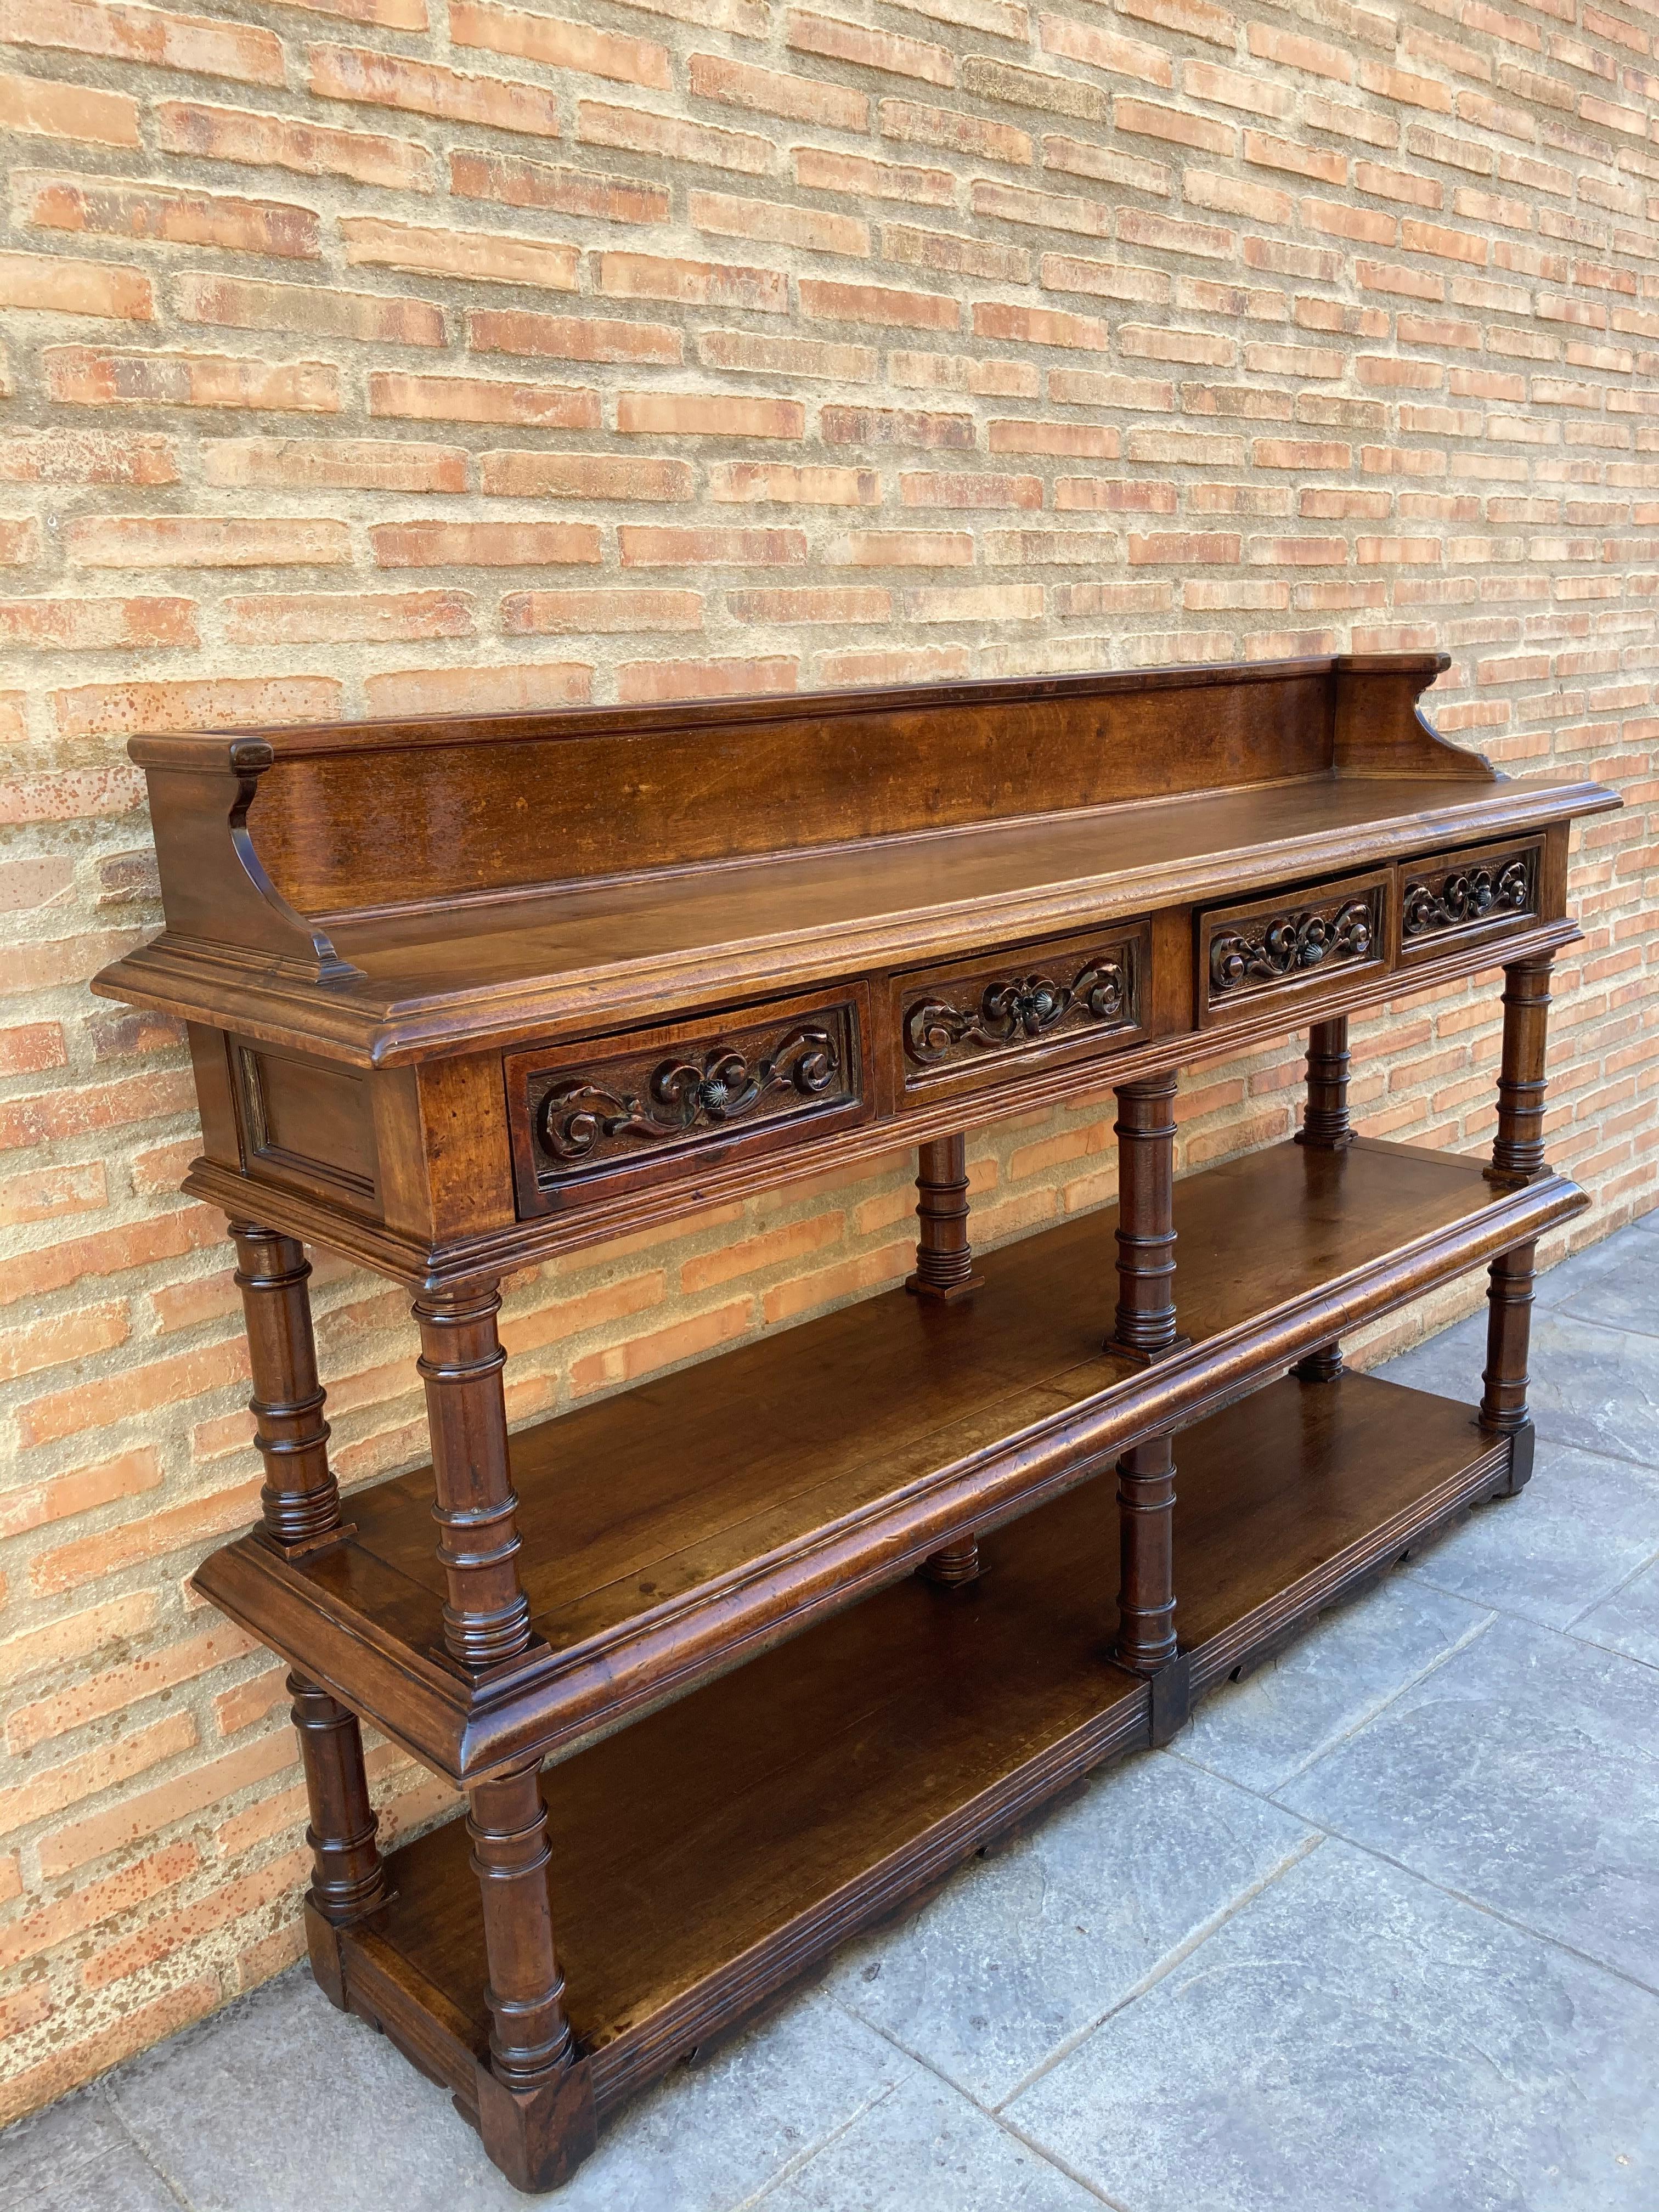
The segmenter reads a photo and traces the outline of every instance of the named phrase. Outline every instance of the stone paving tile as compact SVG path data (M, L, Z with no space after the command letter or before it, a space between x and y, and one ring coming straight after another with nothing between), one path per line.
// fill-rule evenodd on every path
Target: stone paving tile
M1529 1403L1539 1437L1644 1464L1659 1464L1659 1337L1577 1320L1561 1310L1534 1313L1531 1340ZM1476 1314L1387 1364L1389 1378L1468 1401L1478 1397L1485 1346L1485 1316Z
M1007 2122L1050 2148L1124 2212L1650 2212L1659 2197L1659 1998L1340 1842L1322 1845L1011 2105Z
M1562 1295L1557 1310L1573 1318L1616 1328L1659 1335L1659 1237L1635 1225L1620 1231L1541 1279L1561 1285Z
M1581 1615L1573 1625L1571 1633L1583 1640L1659 1668L1659 1563L1633 1577L1626 1586Z
M756 2212L1099 2212L1099 2198L946 2086L920 2075L906 2081L798 2171L761 2198Z
M179 2212L180 2201L146 2159L111 2111L102 2088L94 2088L70 2096L0 2135L0 2203L7 2212Z
M120 2117L194 2212L520 2212L527 2202L495 2170L444 2092L418 2075L387 2040L324 2001L302 1966L198 2028L135 2062L112 2079L112 2092ZM696 2071L680 2071L619 2113L592 2157L556 2197L560 2212L727 2212L848 2125L915 2069L913 2063L822 1997L808 1996Z
M1364 1729L1284 1787L1278 1796L1306 1817L1655 1988L1659 1978L1659 1672L1528 1623L1499 1618L1485 1633L1389 1706Z
M1659 1553L1659 1470L1539 1439L1533 1479L1518 1497L1480 1507L1434 1545L1415 1554L1407 1572L1411 1579L1553 1627L1567 1628L1588 1608L1620 1588Z
M1203 1700L1173 1747L1182 1759L1257 1790L1271 1792L1309 1762L1359 1727L1401 1691L1486 1627L1493 1615L1480 1607L1398 1576L1321 1620L1318 1631L1237 1685L1225 1686Z
M845 1954L828 1986L831 1995L982 2103L994 2106L1065 2041L1087 2029L1175 1949L1291 1860L1311 1839L1302 1821L1156 1753L1103 1773L1084 1795L998 1856L975 1863L904 1927Z

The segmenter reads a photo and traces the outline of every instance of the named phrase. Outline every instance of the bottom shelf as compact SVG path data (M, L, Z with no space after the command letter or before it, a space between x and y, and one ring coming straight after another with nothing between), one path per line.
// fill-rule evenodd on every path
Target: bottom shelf
M915 1579L894 1587L548 1771L554 1916L571 2018L600 2112L714 2035L726 2032L849 1936L925 1892L974 1850L1108 1758L1149 1741L1149 1687L1107 1661L1119 1547L1114 1483L1089 1483L988 1539L980 1580L953 1592ZM1240 1669L1457 1510L1507 1484L1510 1446L1477 1431L1470 1407L1369 1377L1279 1382L1178 1437L1176 1540L1178 1620L1195 1691ZM403 1848L389 1862L397 1898L377 1925L343 1938L349 1997L470 2106L488 2040L482 1917L464 1823L455 1821Z

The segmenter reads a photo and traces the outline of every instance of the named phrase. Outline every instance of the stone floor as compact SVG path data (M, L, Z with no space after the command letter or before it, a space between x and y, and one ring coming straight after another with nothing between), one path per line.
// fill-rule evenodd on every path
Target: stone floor
M701 2070L681 2074L629 2109L558 2200L567 2212L1652 2212L1659 2204L1659 1214L1555 1270L1542 1283L1533 1344L1538 1471L1522 1499L1486 1508L1267 1669L1204 1705L1175 1748L1114 1769L1005 1856L974 1863L910 1923L841 1956L827 1981ZM10 2212L478 2212L520 2204L447 2104L379 2037L331 2009L300 1968L0 2138L0 2203ZM1399 1377L1464 1397L1481 1361L1479 1318L1394 1363Z

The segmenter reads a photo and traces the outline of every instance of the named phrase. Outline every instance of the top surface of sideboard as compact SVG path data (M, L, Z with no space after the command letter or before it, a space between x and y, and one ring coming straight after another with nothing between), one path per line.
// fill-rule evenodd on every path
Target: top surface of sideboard
M135 740L149 775L168 926L160 939L106 969L99 988L337 1061L377 1067L571 1036L1045 937L1162 907L1301 883L1408 854L1471 846L1616 804L1613 794L1583 780L1508 780L1428 729L1414 702L1444 661L1421 653L956 686L704 706L349 726Z

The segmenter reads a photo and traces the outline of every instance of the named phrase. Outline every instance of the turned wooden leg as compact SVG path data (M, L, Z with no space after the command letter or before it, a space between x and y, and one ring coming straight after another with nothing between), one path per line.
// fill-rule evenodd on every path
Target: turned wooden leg
M1171 1105L1177 1081L1172 1072L1117 1087L1118 1118L1115 1124L1119 1158L1118 1294L1114 1329L1105 1348L1149 1363L1188 1340L1177 1335L1174 1297L1173 1146L1176 1127Z
M957 1588L975 1580L981 1568L976 1538L971 1531L957 1537L926 1559L918 1572L927 1580L943 1588Z
M359 1725L355 1716L318 1686L296 1673L288 1676L294 1724L300 1739L311 1819L306 1838L313 1856L313 1880L307 1898L307 1945L315 1979L331 2001L343 2010L348 2002L337 1931L363 1922L388 1905L391 1896L376 1839L378 1820L370 1802Z
M1503 1045L1498 1086L1498 1127L1488 1177L1504 1183L1522 1183L1545 1169L1543 1130L1547 1034L1552 955L1545 955L1504 968Z
M571 2059L573 2036L562 2004L563 1984L554 1947L548 1876L550 1858L545 1812L539 1790L539 1761L533 1761L472 1789L467 1826L472 1844L471 1866L481 1884L489 1981L486 1996L492 2019L490 2043L493 2071L513 2089L533 2090Z
M975 1273L967 1224L969 1212L964 1136L958 1133L919 1146L916 1211L920 1223L916 1270L906 1281L906 1289L914 1294L949 1303L965 1297L981 1285L982 1278Z
M1296 1363L1291 1371L1300 1380L1311 1382L1325 1382L1338 1379L1345 1370L1340 1343L1334 1341L1317 1348Z
M338 1490L326 1456L330 1427L322 1416L325 1394L319 1382L307 1284L312 1271L299 1241L251 1222L234 1221L229 1226L239 1261L234 1279L241 1291L254 1394L250 1402L266 1474L261 1494L264 1536L289 1557L338 1540L343 1534Z
M595 2121L588 2065L575 2057L572 2031L562 2006L563 1983L554 1942L548 1875L551 1856L539 1782L539 1760L532 1759L471 1790L467 1826L472 1846L471 1863L481 1887L488 1978L486 2001L491 2017L489 2065L477 2069L479 2127L489 2154L520 2190L540 2191L557 2185L594 2147Z
M1348 1107L1349 1051L1347 1017L1342 1016L1311 1026L1307 1059L1307 1095L1303 1127L1297 1133L1296 1142L1314 1149L1330 1151L1344 1149L1353 1140Z
M1487 1352L1480 1418L1481 1429L1510 1439L1510 1473L1502 1495L1516 1495L1531 1476L1535 1437L1527 1402L1530 1316L1534 1289L1535 1244L1529 1243L1500 1256L1489 1268Z
M1174 1582L1173 1521L1176 1496L1172 1438L1164 1436L1129 1449L1117 1465L1121 1557L1118 1632L1113 1656L1121 1666L1153 1680L1152 1743L1166 1742L1185 1719L1188 1708L1187 1662L1177 1648Z
M443 1615L446 1648L464 1668L477 1673L522 1655L532 1641L528 1604L517 1579L516 1496L512 1489L502 1380L505 1355L497 1336L498 1289L494 1282L433 1294L414 1304L422 1347L418 1367L425 1384L434 1473L435 1514L441 1532L437 1553L448 1583Z

